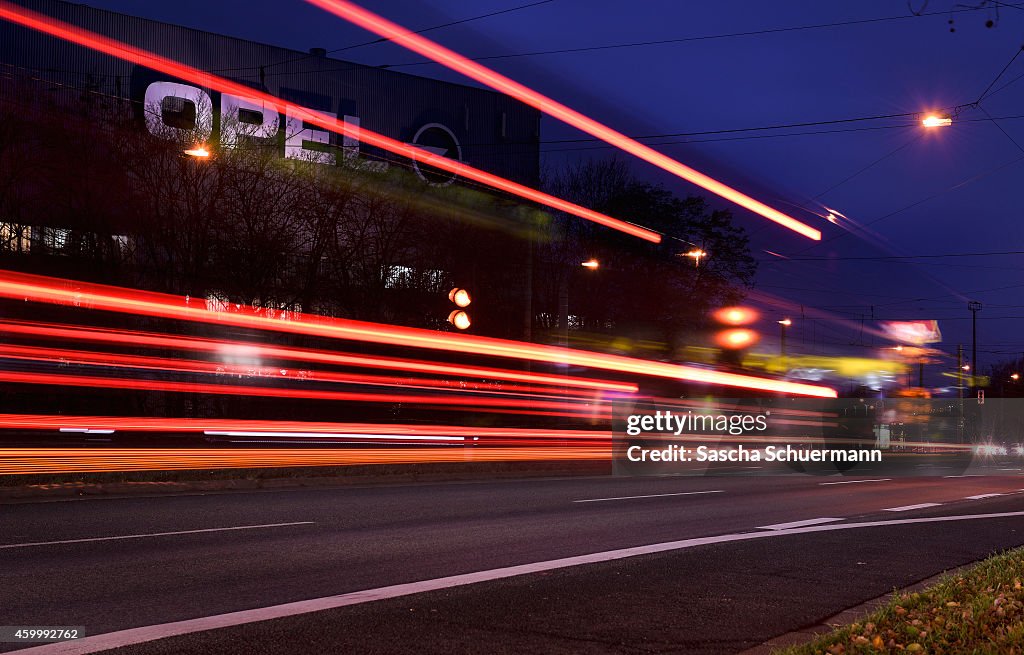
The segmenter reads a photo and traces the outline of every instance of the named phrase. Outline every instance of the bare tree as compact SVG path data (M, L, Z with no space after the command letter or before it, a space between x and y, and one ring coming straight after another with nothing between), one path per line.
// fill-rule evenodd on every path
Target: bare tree
M679 335L702 325L710 308L741 299L744 287L751 285L756 267L742 230L734 225L728 211L713 211L701 197L678 198L666 189L637 180L620 159L588 161L548 175L547 188L558 195L603 212L648 226L664 235L661 244L651 244L557 214L552 218L551 240L538 248L535 304L538 327L564 334L567 329L603 332L657 339L668 345ZM709 253L697 264L685 254L695 248ZM597 270L584 270L579 264L592 258L600 262Z

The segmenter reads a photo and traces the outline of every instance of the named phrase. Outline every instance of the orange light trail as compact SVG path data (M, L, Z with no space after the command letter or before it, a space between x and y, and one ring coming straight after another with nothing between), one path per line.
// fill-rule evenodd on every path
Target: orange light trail
M266 346L255 342L211 339L114 329L0 320L0 331L37 338L66 339L95 343L142 346L256 358L288 360L443 375L502 380L588 389L634 393L638 391L637 384L608 380L540 374L476 366L344 353L285 347ZM559 394L575 393L571 390L558 389Z
M662 241L660 234L481 170L460 162L441 156L313 110L293 104L244 84L237 83L136 47L22 8L5 1L0 0L0 18L108 55L183 79L216 91L259 100L281 113L291 112L292 116L336 134L350 137L398 155L438 168L479 183L654 243Z
M511 96L541 111L643 160L798 233L813 240L821 240L821 232L711 177L681 163L625 135L544 95L376 14L345 0L306 0L310 3L382 37L405 47L489 87Z
M622 356L470 335L440 332L416 328L316 316L288 320L264 316L249 308L231 312L217 312L206 310L204 301L177 296L5 271L0 271L0 297L76 306L90 309L292 333L388 345L436 350L577 366L757 390L821 397L837 397L837 391L828 387L783 381L680 365L636 359Z
M162 470L344 466L367 465L467 462L554 461L608 460L611 448L596 446L547 446L543 447L360 448L354 449L320 448L287 449L283 448L186 448L164 449L84 448L0 449L0 475L11 475Z

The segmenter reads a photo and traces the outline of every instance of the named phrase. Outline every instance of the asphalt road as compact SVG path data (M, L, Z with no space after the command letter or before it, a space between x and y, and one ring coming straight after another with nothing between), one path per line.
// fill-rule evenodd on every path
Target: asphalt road
M507 652L698 652L731 653L816 622L863 601L997 551L1024 544L1024 515L938 522L904 520L1024 511L1024 475L1011 471L988 477L876 479L833 477L572 478L69 500L0 505L0 625L77 625L92 635L556 559L702 537L731 536L611 561L553 567L540 572L150 642L113 651L118 653ZM813 527L769 528L808 520ZM877 521L899 521L888 525L855 527ZM26 647L0 644L0 651Z

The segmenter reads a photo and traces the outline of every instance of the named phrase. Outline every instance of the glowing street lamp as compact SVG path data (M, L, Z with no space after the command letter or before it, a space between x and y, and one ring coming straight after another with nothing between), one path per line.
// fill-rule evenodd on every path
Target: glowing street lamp
M588 260L581 263L581 266L589 269L594 270L598 269L600 264L598 260L592 258Z
M682 254L685 256L691 258L695 261L695 265L699 266L701 259L708 256L707 252L703 250L698 248Z
M1014 373L1010 375L1010 377L1013 381L1017 381L1020 379L1020 375L1018 373Z
M203 145L197 145L193 148L187 149L182 152L187 155L196 158L204 159L208 158L212 155L207 148Z
M922 125L928 128L943 127L950 126L952 122L951 117L947 115L929 114L922 119Z

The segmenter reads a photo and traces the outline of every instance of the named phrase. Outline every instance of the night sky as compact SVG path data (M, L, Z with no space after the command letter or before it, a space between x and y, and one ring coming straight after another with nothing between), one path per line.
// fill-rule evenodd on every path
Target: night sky
M659 146L664 152L821 228L826 240L817 245L737 208L738 221L750 231L760 266L756 288L790 307L764 307L769 318L793 317L793 350L867 355L884 342L858 330L862 320L893 318L937 318L944 334L943 350L955 352L958 341L970 349L969 298L986 304L979 316L979 357L983 369L997 360L1021 356L1024 341L1018 330L1024 318L1024 271L1018 255L892 261L847 258L1024 250L1019 205L1024 153L1024 80L1002 87L1024 73L1024 54L1003 73L979 108L965 107L950 128L925 131L910 117L777 130L693 136L690 142ZM632 136L700 132L917 112L975 102L1024 43L1024 10L1008 5L951 13L956 0L861 0L853 2L641 0L637 2L555 0L531 7L425 34L469 57L728 34L893 17L900 19L645 46L501 59L482 62ZM311 47L340 48L372 41L375 37L298 0L274 3L275 11L259 11L253 2L89 0L93 6L306 51ZM366 0L363 5L414 30L527 4L529 0L429 1ZM411 63L421 58L389 43L347 49L330 56L372 65ZM611 149L585 142L543 145L546 164L610 155ZM634 159L636 174L686 195L696 189ZM873 232L855 234L812 215L826 205ZM541 140L587 137L545 117ZM436 64L397 68L410 73L465 82ZM811 306L851 322L810 320ZM796 257L843 258L832 261L785 261L764 250Z

